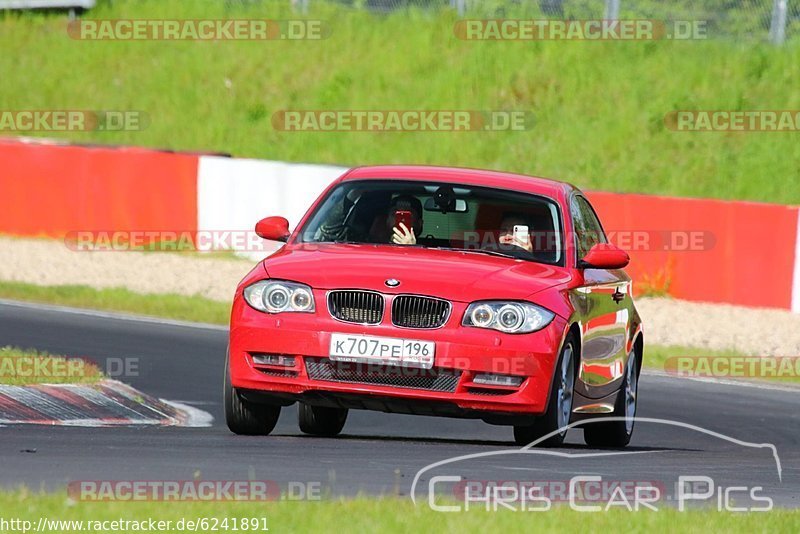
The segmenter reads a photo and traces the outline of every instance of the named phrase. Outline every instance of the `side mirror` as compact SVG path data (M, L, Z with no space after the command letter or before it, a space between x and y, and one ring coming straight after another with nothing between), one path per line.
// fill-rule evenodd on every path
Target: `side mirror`
M276 241L287 242L290 235L289 223L286 218L278 216L268 217L259 221L255 227L256 234L262 238L269 240Z
M615 269L621 269L627 266L630 260L629 256L625 251L610 243L601 243L593 246L584 258L578 261L578 268L590 268L614 270Z

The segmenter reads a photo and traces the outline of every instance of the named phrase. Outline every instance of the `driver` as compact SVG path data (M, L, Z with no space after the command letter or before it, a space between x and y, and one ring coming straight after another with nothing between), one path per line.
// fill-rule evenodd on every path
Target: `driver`
M417 242L417 236L421 234L423 227L423 210L421 201L412 195L402 194L393 198L390 204L385 220L382 224L377 224L377 231L373 233L373 242L389 242L399 245L415 245ZM411 228L408 228L402 221L395 227L396 213L399 211L411 211Z

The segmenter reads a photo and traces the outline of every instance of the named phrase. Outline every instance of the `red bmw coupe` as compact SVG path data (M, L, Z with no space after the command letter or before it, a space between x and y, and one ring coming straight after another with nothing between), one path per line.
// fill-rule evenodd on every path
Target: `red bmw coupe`
M291 233L286 219L272 216L257 223L256 231L262 238L287 242L281 249L257 265L238 286L233 303L224 397L227 425L235 434L270 434L283 407L299 401L299 427L305 433L333 437L342 431L349 409L481 419L491 424L513 425L517 443L556 446L563 442L569 423L592 418L582 425L586 443L592 446L623 447L631 439L637 403L637 386L644 348L641 321L632 299L631 280L624 271L629 255L608 242L594 209L580 190L566 183L493 171L413 166L382 166L351 169L330 185Z

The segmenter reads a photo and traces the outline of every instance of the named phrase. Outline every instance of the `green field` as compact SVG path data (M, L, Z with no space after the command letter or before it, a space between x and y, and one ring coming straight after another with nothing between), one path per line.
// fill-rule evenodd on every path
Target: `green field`
M88 142L130 144L173 149L216 151L257 158L350 165L381 163L421 163L484 167L565 179L586 188L800 204L799 133L678 133L665 128L663 116L674 110L766 110L799 109L800 38L779 49L756 39L641 42L479 42L458 40L453 36L454 13L405 11L381 16L333 6L314 0L308 17L325 20L331 37L317 41L119 42L70 40L64 15L8 15L0 20L0 110L60 109L141 110L149 116L149 126L140 132L31 133ZM278 132L270 124L274 112L293 109L376 110L426 109L513 110L533 112L535 124L527 131L446 133ZM86 14L95 18L292 18L289 2L226 2L206 0L116 0Z
M94 384L103 378L102 372L95 363L79 358L73 358L32 349L21 349L17 347L0 347L0 385L6 385L57 384L73 383L82 384Z
M616 510L605 513L578 513L563 505L544 513L498 512L472 511L467 513L440 513L432 511L424 503L415 508L409 499L358 499L342 501L261 503L73 502L62 494L40 494L21 491L0 493L1 520L17 519L31 522L34 529L42 517L50 521L43 524L58 528L45 528L43 532L78 532L77 524L57 524L52 521L83 521L84 528L93 524L88 522L123 520L132 521L154 520L172 521L173 533L179 521L207 519L208 526L227 518L229 527L245 518L255 519L259 528L265 526L272 532L351 532L356 533L387 532L420 532L420 525L426 525L422 531L455 533L472 532L559 532L583 530L625 532L759 532L782 533L796 532L798 513L790 511L775 511L771 513L720 513L713 511L679 512L665 509L658 512L632 512ZM266 530L247 529L251 532L262 532Z
M176 320L227 325L230 317L230 303L216 301L198 296L188 296L173 294L141 294L122 288L97 289L87 286L79 285L44 286L19 282L0 281L0 298L42 303L80 308L130 313Z

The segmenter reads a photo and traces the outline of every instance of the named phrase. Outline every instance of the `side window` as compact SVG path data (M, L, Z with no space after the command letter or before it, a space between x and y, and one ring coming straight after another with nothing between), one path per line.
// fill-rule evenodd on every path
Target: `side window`
M576 246L578 259L583 258L595 244L602 243L606 243L607 239L597 216L590 204L583 196L576 196L572 198L571 209L576 236Z

